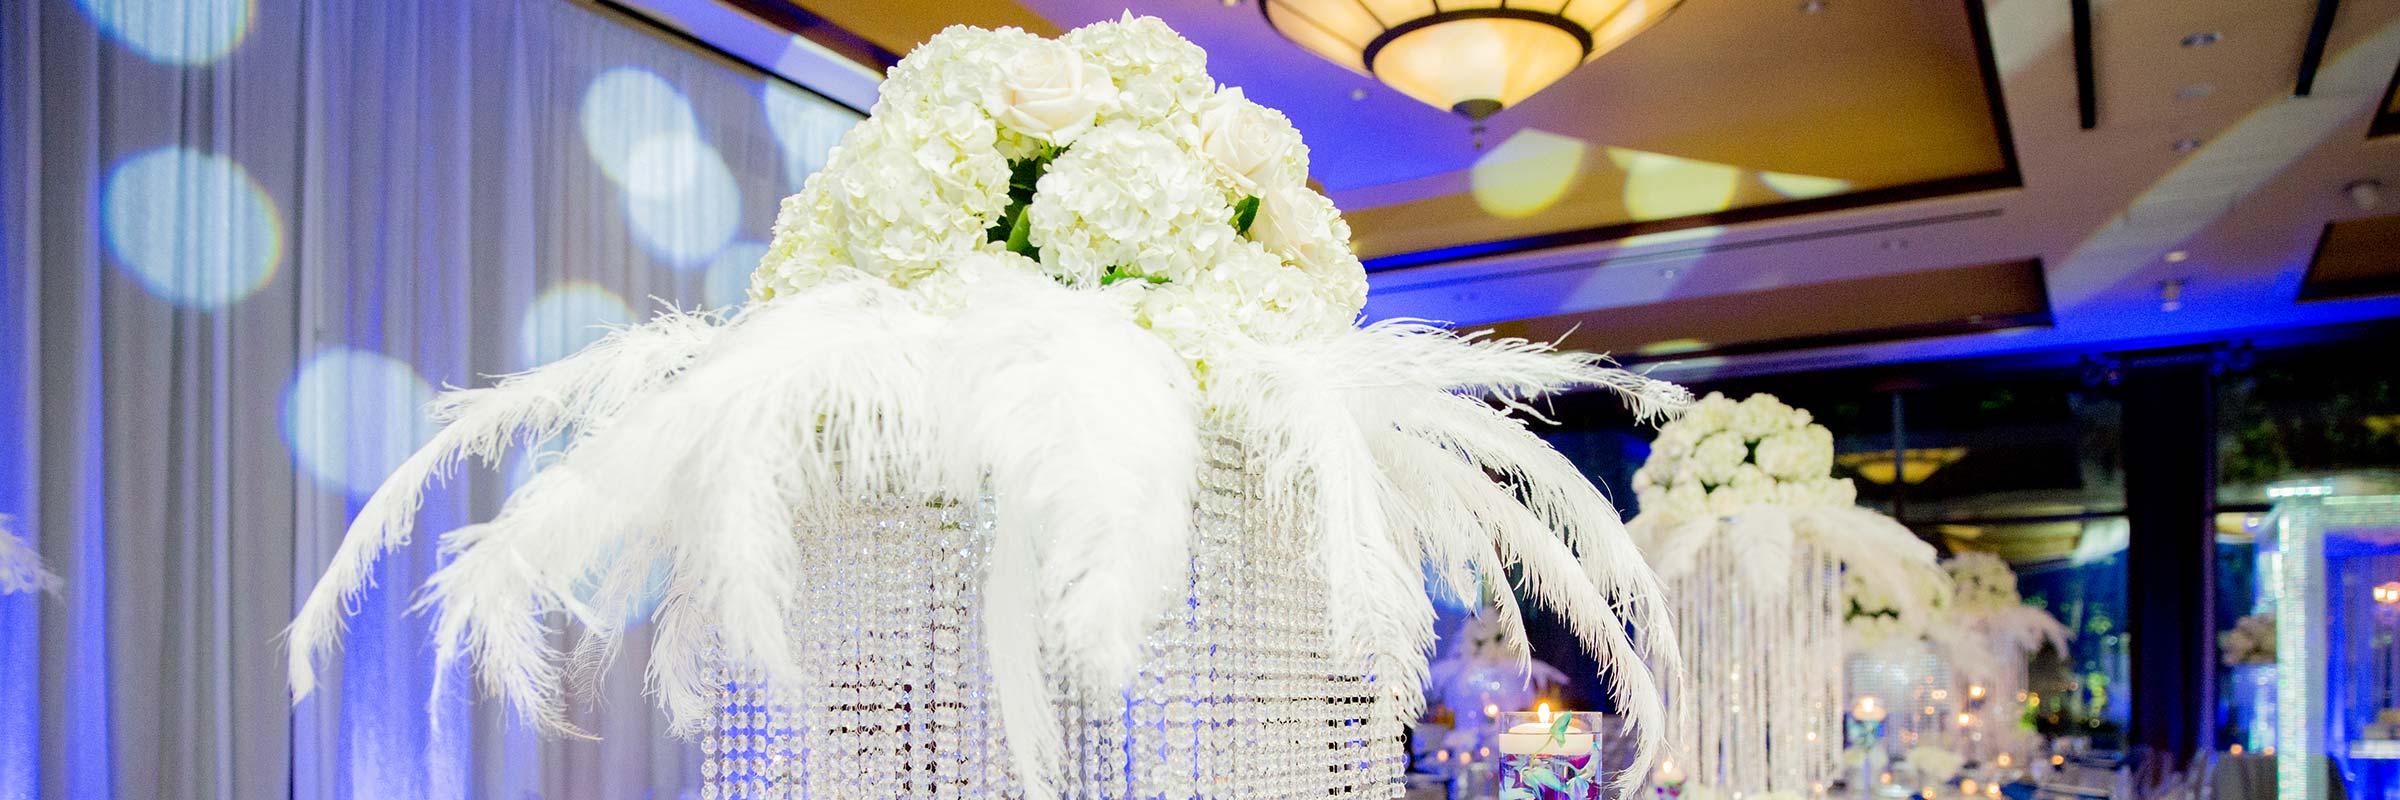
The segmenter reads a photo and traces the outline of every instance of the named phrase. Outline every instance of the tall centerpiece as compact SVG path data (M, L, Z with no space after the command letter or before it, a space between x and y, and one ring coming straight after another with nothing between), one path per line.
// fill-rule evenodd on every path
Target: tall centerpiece
M1763 393L1738 401L1712 393L1679 419L1662 427L1647 462L1632 478L1641 511L1628 527L1667 586L1687 680L1673 704L1669 752L1688 780L1690 791L1757 796L1768 792L1813 796L1839 775L1844 703L1843 669L1844 581L1863 580L1906 587L1910 569L1933 569L1935 551L1899 523L1856 506L1856 488L1846 479L1832 479L1833 438L1810 414Z
M1929 636L1947 654L1954 673L1951 693L1962 701L1955 723L1966 759L1989 773L1986 777L2025 769L2036 754L2038 740L2026 718L2032 706L2029 673L2031 659L2046 645L2065 655L2070 634L2065 625L2043 609L2026 604L2017 587L2016 574L2001 557L1988 553L1962 552L1942 562L1955 591Z
M293 685L306 695L372 562L408 538L426 483L470 454L490 464L511 445L564 436L571 444L509 497L495 518L443 535L448 560L427 585L442 673L464 658L484 684L548 729L565 729L562 687L604 666L633 632L622 610L663 581L664 599L650 618L649 680L676 730L701 742L705 797L1391 797L1401 768L1401 725L1421 710L1434 615L1427 582L1454 597L1492 596L1507 646L1524 653L1523 621L1508 582L1561 614L1608 666L1607 684L1648 750L1658 742L1662 698L1644 657L1672 658L1662 591L1600 492L1510 413L1538 397L1585 386L1617 390L1647 419L1690 403L1683 390L1615 369L1603 358L1397 320L1356 327L1366 283L1337 209L1305 184L1309 155L1288 120L1208 78L1202 52L1156 20L1126 17L1048 40L1017 30L948 29L891 69L874 109L782 209L746 307L729 317L669 312L557 362L434 402L446 426L369 500L291 631ZM561 628L581 640L570 654L552 646Z

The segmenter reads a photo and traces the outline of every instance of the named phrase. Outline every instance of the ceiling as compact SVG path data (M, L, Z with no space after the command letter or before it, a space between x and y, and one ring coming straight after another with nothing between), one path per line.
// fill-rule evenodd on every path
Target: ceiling
M2391 214L2400 203L2400 135L2369 136L2400 118L2400 2L2340 2L2308 97L2293 97L2318 2L2307 0L2094 1L2091 22L2092 127L2083 127L2070 4L2053 0L1826 0L1822 3L1690 0L1658 26L1494 119L1480 151L1462 121L1304 51L1269 29L1251 0L980 0L976 3L799 1L802 7L896 53L953 21L1018 20L1055 31L1131 12L1159 16L1210 51L1212 75L1289 114L1312 146L1314 176L1347 213L1373 272L1369 313L1541 332L1576 330L1567 345L1630 355L1677 379L2055 350L2105 351L2248 337L2265 331L2400 316L2400 299L2388 295L2299 302L2303 278L2328 223ZM1699 341L1669 329L1735 331L1773 305L1778 335L1747 343ZM2028 276L2047 313L2025 314L2025 280L1994 283L1993 264ZM2346 186L2379 180L2381 208L2360 204Z

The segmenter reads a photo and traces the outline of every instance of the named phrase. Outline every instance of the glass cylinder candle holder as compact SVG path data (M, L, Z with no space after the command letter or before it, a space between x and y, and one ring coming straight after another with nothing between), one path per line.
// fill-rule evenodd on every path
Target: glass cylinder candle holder
M1590 712L1551 712L1545 707L1535 712L1507 712L1500 714L1492 748L1498 760L1500 796L1533 800L1601 800L1606 796L1607 780L1603 773L1600 736L1601 714Z

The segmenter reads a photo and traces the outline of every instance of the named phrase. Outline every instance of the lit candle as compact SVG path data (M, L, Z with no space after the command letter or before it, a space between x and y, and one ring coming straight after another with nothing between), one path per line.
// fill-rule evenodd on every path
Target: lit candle
M1487 719L1497 719L1499 715L1500 711L1496 704L1487 704L1484 708L1484 713Z
M1547 703L1541 703L1537 710L1537 721L1518 724L1496 737L1500 752L1506 755L1589 755L1593 750L1595 738L1593 733L1584 729L1570 718L1566 729L1562 733L1556 729L1554 715Z
M1671 759L1662 759L1658 772L1657 783L1662 786L1680 785L1684 779L1684 775Z
M1867 723L1877 723L1885 719L1887 712L1882 706L1877 698L1870 696L1863 696L1858 699L1852 710L1852 716L1859 721Z
M1961 712L1956 717L1957 726L1963 729L1972 727L1974 720L1973 714L1966 712Z
M1986 688L1980 685L1971 685L1969 688L1969 698L1975 700L1981 700L1985 698L1987 693Z

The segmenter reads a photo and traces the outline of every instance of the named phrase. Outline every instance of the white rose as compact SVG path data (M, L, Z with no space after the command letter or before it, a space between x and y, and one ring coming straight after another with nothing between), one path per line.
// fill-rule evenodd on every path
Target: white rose
M1656 487L1656 483L1648 466L1636 469L1631 478L1632 489L1638 494Z
M1783 429L1791 417L1790 408L1770 394L1756 394L1745 399L1736 405L1728 422L1729 429L1741 435L1745 441L1755 442Z
M1202 105L1198 119L1196 148L1240 195L1263 195L1262 187L1281 182L1298 182L1304 175L1293 173L1295 153L1302 149L1299 134L1280 114L1248 101L1239 87L1221 90Z
M982 105L993 118L1010 130L1057 145L1067 145L1093 126L1104 109L1115 101L1117 90L1102 67L1086 62L1076 50L1053 41L1026 48L1004 63L1002 78L986 92Z
M1737 469L1749 456L1749 448L1738 435L1728 432L1719 432L1708 436L1696 446L1693 457L1694 466L1700 480L1712 486L1729 483Z

